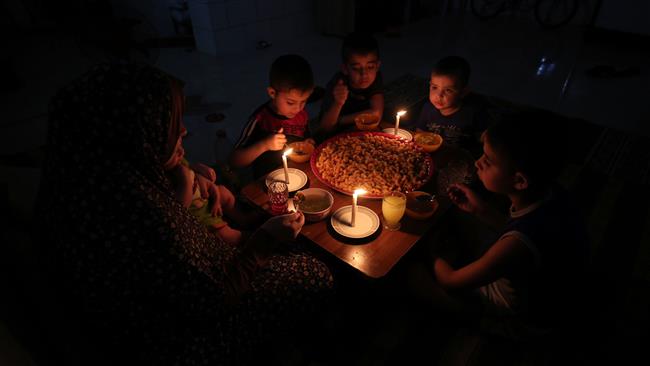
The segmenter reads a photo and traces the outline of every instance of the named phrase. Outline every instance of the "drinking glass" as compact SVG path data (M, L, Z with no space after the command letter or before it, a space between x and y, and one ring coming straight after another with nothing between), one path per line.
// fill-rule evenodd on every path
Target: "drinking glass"
M288 209L288 186L285 182L281 181L274 181L269 184L269 189L268 193L269 197L271 211L272 215L278 215L285 214Z
M384 219L384 228L391 231L399 230L401 226L400 221L405 212L406 204L406 195L400 192L392 191L384 195L382 202L382 212Z

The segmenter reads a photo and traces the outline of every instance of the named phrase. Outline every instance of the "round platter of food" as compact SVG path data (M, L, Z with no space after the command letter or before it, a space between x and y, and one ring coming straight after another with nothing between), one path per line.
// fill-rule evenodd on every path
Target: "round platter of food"
M372 198L382 198L385 193L392 191L398 191L405 192L417 190L426 184L431 178L433 174L433 162L429 154L412 141L407 141L392 134L380 132L351 132L335 136L325 141L316 148L311 157L310 163L313 173L322 183L335 190L344 194L351 195L355 189L363 189L367 192L363 197Z

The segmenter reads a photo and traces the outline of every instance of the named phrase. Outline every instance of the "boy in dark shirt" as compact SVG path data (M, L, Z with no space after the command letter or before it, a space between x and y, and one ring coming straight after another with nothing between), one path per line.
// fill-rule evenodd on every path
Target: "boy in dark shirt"
M321 106L319 132L324 135L330 135L354 124L354 118L361 113L372 113L380 119L383 113L384 104L383 83L382 76L379 70L381 64L377 42L370 34L352 33L345 38L342 48L342 60L341 71L335 74L326 86L325 97Z
M487 116L485 104L479 96L470 93L468 83L471 71L469 63L465 59L455 56L449 56L438 61L431 72L429 95L429 102L424 105L416 124L416 128L437 133L443 137L445 144L462 147L480 156L480 143L479 138L481 134L487 127Z
M489 127L482 136L483 154L475 163L479 178L487 190L508 197L511 203L509 215L505 217L491 207L466 185L453 184L449 193L451 201L461 210L472 214L501 231L496 239L482 255L469 263L459 264L443 256L433 262L433 271L437 285L448 291L474 290L481 300L483 311L482 325L489 331L514 338L519 338L548 331L567 322L571 316L570 305L576 301L576 289L580 286L588 248L586 230L577 209L566 192L554 182L562 168L563 155L562 143L550 146L541 126L548 126L550 117L528 113L520 113L509 117Z
M312 70L308 62L299 55L285 55L277 58L272 64L270 74L270 85L267 89L270 100L255 110L245 126L230 158L231 164L235 167L245 167L253 165L253 173L255 178L263 176L282 164L281 155L286 145L295 141L299 141L309 137L307 113L304 109L307 100L314 88L314 83Z

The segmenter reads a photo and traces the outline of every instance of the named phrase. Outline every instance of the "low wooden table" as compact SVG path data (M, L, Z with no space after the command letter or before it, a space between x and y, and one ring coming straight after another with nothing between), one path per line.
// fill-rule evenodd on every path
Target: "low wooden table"
M354 240L339 236L331 227L330 218L314 223L306 223L302 229L301 234L330 253L342 260L371 278L378 278L387 274L390 270L413 246L422 236L434 227L439 219L447 210L450 206L450 202L436 190L435 177L435 172L434 177L422 190L439 195L439 207L432 217L423 221L413 219L405 215L401 221L401 229L397 231L391 231L381 228L373 235L365 240ZM313 173L308 162L299 164L290 162L289 166L304 171L309 180L305 188L310 187L322 188L331 192L334 197L334 202L331 213L335 212L338 208L351 204L352 200L351 196L334 191L319 181ZM250 201L268 211L269 206L264 179L253 182L244 187L241 193ZM369 199L362 196L357 204L371 208L383 220L381 213L381 199ZM444 165L449 155L442 150L433 154L434 162L434 173L440 163Z

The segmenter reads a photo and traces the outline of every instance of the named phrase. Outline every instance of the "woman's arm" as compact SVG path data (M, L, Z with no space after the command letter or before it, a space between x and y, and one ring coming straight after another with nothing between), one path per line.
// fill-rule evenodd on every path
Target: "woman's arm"
M227 287L226 292L229 302L236 302L240 296L250 290L250 284L258 269L266 266L270 257L276 250L277 243L281 243L295 239L304 224L305 219L301 212L295 212L289 214L273 217L265 222L262 227L253 233L242 245L243 249L236 258L225 267L226 285Z

